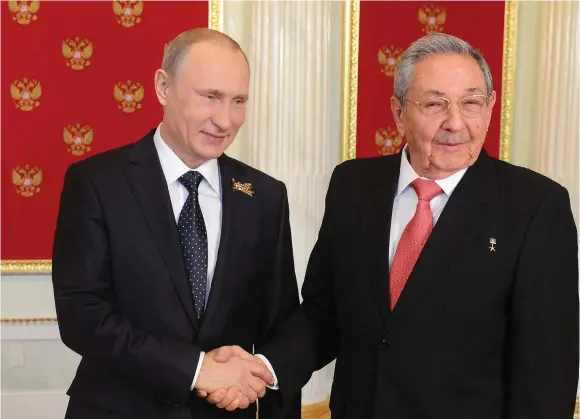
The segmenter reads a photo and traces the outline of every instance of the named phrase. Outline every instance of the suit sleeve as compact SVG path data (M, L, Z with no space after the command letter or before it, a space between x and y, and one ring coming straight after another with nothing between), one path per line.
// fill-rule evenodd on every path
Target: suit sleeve
M318 238L310 256L302 289L303 300L301 306L283 326L278 329L273 339L260 352L269 359L277 376L281 393L284 398L290 397L300 391L312 376L313 372L319 370L336 358L339 348L339 332L336 306L333 287L333 249L335 241L335 219L340 197L337 187L337 168L333 173L326 199L326 207Z
M295 272L293 250L289 217L289 207L286 186L280 182L281 188L279 210L279 222L274 269L268 296L268 303L260 327L260 335L256 344L255 352L260 353L262 345L270 339L274 330L294 312L298 309L300 303L297 282ZM283 400L278 390L268 390L266 394L259 402L259 419L301 419L301 393L299 392Z
M539 419L572 418L574 413L578 376L579 356L578 239L567 191L558 185L557 190L541 202L529 226L518 261L508 315L505 386L506 391L504 419Z
M153 395L175 404L187 405L191 388L201 349L189 343L153 335L142 329L123 314L116 306L114 284L110 274L111 252L108 242L106 223L96 190L88 177L76 165L72 165L66 172L61 198L53 249L53 270L52 277L56 310L61 337L65 345L82 356L99 361L123 373L129 380L142 387Z

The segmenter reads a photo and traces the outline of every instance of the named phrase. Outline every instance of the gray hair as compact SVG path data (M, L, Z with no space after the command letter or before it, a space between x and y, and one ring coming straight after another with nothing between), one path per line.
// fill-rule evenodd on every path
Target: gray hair
M207 28L197 28L183 32L166 45L162 62L162 69L169 74L176 75L179 66L187 54L191 45L201 42L216 42L231 46L232 48L241 52L248 63L247 57L238 43L232 38L221 32Z
M406 97L409 90L415 65L422 59L432 56L448 54L453 54L471 57L476 61L483 73L485 81L488 97L493 91L492 78L491 73L488 65L480 52L462 39L447 34L439 33L431 33L414 42L403 54L397 64L394 79L394 95L400 103L404 111L406 108Z

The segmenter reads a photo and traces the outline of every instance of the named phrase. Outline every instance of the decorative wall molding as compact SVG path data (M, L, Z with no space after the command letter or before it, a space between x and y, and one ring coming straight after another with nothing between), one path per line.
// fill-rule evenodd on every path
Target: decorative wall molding
M360 4L358 0L347 0L344 5L343 44L342 83L341 118L341 161L356 158L357 106L358 78L359 34Z
M215 0L209 1L209 13L208 20L210 29L221 31L223 27L223 0Z
M57 324L57 318L2 318L1 321L2 324L16 324L20 325L39 324Z
M50 274L52 270L52 260L2 260L0 263L0 273L5 274Z
M516 55L517 23L518 1L511 1L506 1L505 8L504 42L502 80L502 94L500 132L500 148L499 159L510 162L510 148L513 134L514 98L515 75Z

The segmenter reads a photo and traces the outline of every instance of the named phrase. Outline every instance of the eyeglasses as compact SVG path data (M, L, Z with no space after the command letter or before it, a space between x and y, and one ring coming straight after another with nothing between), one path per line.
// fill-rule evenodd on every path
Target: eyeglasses
M475 117L479 116L489 103L489 102L493 97L493 95L488 96L480 94L465 97L456 102L452 102L444 97L427 97L418 101L407 101L418 106L422 114L428 117L434 118L443 116L448 112L452 103L457 103L458 106L463 115L467 117Z

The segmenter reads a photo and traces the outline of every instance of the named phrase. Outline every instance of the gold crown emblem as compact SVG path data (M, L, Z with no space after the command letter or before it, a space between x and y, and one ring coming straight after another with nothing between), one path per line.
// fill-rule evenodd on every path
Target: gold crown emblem
M87 125L77 124L70 124L65 127L63 131L63 137L64 141L68 146L67 151L72 153L73 155L80 156L91 150L90 144L93 142L93 131L91 127Z
M27 25L38 18L36 14L38 12L40 5L40 1L19 1L9 0L8 3L8 8L12 15L12 19L18 23L23 25Z
M131 113L142 106L139 102L143 99L144 93L144 88L140 82L132 83L130 79L125 82L119 82L114 87L114 97L119 103L118 108L127 113Z
M389 127L385 129L383 128L378 129L375 135L375 142L378 147L378 151L380 155L390 155L398 153L401 149L403 144L403 139L401 135L395 130Z
M39 99L42 93L41 84L36 80L30 80L26 77L21 80L16 80L11 84L10 89L11 95L14 101L16 108L25 111L30 111L39 106L40 104Z
M42 171L37 166L33 167L27 164L24 167L18 166L12 171L12 179L13 183L16 187L16 193L24 197L31 197L40 191L39 185L42 183L43 177Z
M446 19L446 12L444 8L434 5L424 6L420 8L418 14L419 22L425 26L421 31L427 33L435 32L439 32L443 31L443 25Z
M381 72L387 76L392 77L395 73L396 66L403 52L402 48L398 48L393 45L389 46L384 46L379 49L378 56L378 60L381 66Z
M66 66L74 70L82 70L85 66L89 66L91 64L89 60L93 53L93 43L87 39L83 39L77 36L73 38L66 38L62 44L62 54L66 59L67 57Z
M141 22L142 18L138 17L142 14L144 5L143 1L113 1L113 10L117 17L117 22L121 25L125 27L131 27Z

